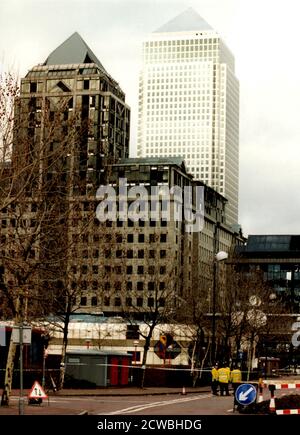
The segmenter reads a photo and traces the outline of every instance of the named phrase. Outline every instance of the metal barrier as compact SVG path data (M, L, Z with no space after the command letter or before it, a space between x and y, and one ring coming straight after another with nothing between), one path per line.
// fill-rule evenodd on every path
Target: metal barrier
M276 413L277 415L281 415L300 414L300 408L298 409L276 409L275 398L275 390L288 389L296 389L300 388L300 383L296 382L284 382L276 383L273 381L265 381L264 384L265 387L268 387L271 395L269 409L271 413Z

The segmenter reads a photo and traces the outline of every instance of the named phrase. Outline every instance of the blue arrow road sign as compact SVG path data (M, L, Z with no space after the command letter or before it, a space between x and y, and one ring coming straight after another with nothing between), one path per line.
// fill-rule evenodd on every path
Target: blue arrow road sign
M257 392L255 387L251 384L241 384L236 390L235 397L238 403L242 405L248 405L254 402L255 401Z

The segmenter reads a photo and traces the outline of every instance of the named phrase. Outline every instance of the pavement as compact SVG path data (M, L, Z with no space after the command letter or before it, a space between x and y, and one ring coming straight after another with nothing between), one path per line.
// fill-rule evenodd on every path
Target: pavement
M41 405L29 405L27 398L31 390L24 390L23 394L24 412L25 415L83 415L87 413L84 409L80 410L64 405L63 401L60 405L54 398L81 397L117 396L118 397L158 395L178 395L198 393L207 393L211 391L210 386L177 388L165 387L145 387L147 388L133 387L129 386L129 387L102 388L88 389L64 389L57 392L49 391L48 396L49 399L44 399ZM19 415L19 390L12 390L9 406L0 406L0 415Z

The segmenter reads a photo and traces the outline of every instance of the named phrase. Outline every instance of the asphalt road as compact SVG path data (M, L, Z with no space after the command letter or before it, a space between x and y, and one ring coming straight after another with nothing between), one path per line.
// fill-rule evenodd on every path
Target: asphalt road
M199 393L189 393L185 395L179 394L145 395L117 396L51 396L40 405L28 405L26 397L24 400L24 415L72 415L84 413L91 415L174 415L239 415L239 412L233 412L233 396L226 397L214 396L207 392ZM8 408L0 407L0 415L9 414L17 415L19 412L18 406L19 400L18 396L12 396L10 401L11 405ZM275 397L280 397L287 394L295 394L295 390L280 390L275 392ZM265 387L263 400L270 399L270 392Z
M25 403L24 414L30 415L57 414L78 414L86 411L90 415L227 415L232 414L233 396L225 397L213 396L209 393L196 393L184 395L167 394L151 396L136 396L124 397L120 396L112 397L52 397L43 401L42 405L27 405L27 400ZM11 398L10 413L17 414L19 398L15 396Z

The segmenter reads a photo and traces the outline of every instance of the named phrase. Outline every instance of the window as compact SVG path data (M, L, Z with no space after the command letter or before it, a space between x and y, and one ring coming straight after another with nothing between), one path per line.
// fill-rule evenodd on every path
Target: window
M165 298L159 298L159 306L164 307L165 305Z
M134 239L134 238L133 234L128 234L127 237L127 242L129 243L133 243Z
M115 306L121 306L121 298L120 297L116 297L114 303Z
M153 266L149 266L148 271L148 272L150 275L154 275L155 273L155 266L151 265Z
M139 274L143 274L144 272L144 267L141 265L137 267L137 273Z
M30 92L33 93L37 92L37 83L35 82L31 82L30 85Z
M166 256L166 250L160 250L160 258L165 258Z
M133 267L134 266L131 265L127 266L126 274L127 273L128 274L132 274L133 272Z
M127 297L126 300L126 305L127 307L131 307L132 305L132 298L131 297Z
M86 306L87 304L87 297L81 297L80 304L82 306Z
M148 298L148 307L153 307L154 305L154 298Z
M145 238L144 234L139 234L138 237L138 242L140 243L144 243L145 239Z
M94 295L91 299L91 305L93 306L97 306L97 297L95 296Z
M122 258L122 250L117 250L116 253L116 258Z
M84 80L83 87L84 90L88 90L90 86L90 84L89 80Z
M115 290L117 291L121 291L121 282L117 281L115 283Z
M137 325L127 325L126 338L127 339L139 339L139 326Z
M154 291L155 289L155 283L153 282L148 282L148 290L150 291Z
M127 250L127 258L133 258L133 250Z
M137 305L138 307L142 307L143 305L143 298L137 298Z
M117 234L116 237L116 242L118 243L122 243L123 239L122 234Z
M129 280L126 284L126 287L127 291L131 291L133 287L132 284L131 280L130 282Z
M165 282L160 282L159 289L160 290L164 290L165 288Z
M97 290L98 288L98 281L93 280L95 281L92 282L92 286L93 290Z
M138 258L144 258L144 250L138 250Z
M149 258L155 258L155 250L149 250Z
M115 272L117 275L121 275L122 273L122 266L115 266Z
M110 282L105 282L105 283L104 287L106 291L110 290Z
M150 234L149 239L150 243L154 243L156 240L155 234Z
M165 243L167 240L167 235L165 234L161 234L160 237L160 241L161 243Z
M109 306L110 304L110 298L106 296L104 298L104 304L105 306Z
M166 273L166 266L160 266L160 274L162 275Z
M137 282L137 290L142 291L144 288L144 283L142 282Z

